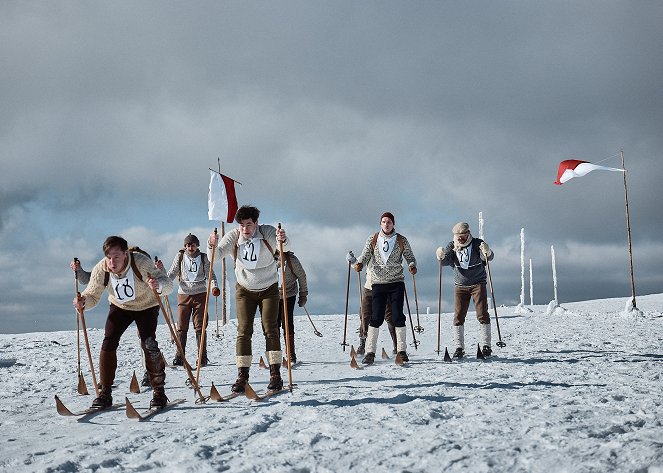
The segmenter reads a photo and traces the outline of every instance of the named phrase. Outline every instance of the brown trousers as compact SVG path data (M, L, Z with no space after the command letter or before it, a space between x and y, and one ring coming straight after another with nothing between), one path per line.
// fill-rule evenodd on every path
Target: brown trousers
M238 323L237 329L236 356L243 356L252 355L252 339L255 315L259 307L262 315L262 327L266 345L266 351L281 351L279 324L278 326L279 299L278 282L263 291L251 291L236 283L236 303Z
M206 297L206 292L194 295L180 294L177 295L178 305L178 331L185 333L187 333L189 328L190 320L193 316L193 324L195 332L199 332L203 330L203 325Z
M455 286L454 291L454 326L464 325L467 313L469 308L470 300L473 300L477 318L481 324L490 324L490 315L488 310L486 282L471 286Z

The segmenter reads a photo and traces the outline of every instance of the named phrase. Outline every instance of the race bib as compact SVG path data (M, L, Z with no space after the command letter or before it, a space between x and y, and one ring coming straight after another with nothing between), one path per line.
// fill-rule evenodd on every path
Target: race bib
M186 255L184 259L185 264L185 268L187 276L187 281L192 282L196 281L199 269L202 263L202 257L203 256L199 255L195 258L191 258Z
M254 238L247 242L240 245L239 252L240 258L244 266L248 269L254 269L256 268L261 246L260 243L260 239Z
M386 264L389 257L393 249L396 242L396 235L389 238L384 238L382 234L378 238L377 244L381 255L383 260L383 263Z
M470 260L471 252L471 246L469 245L457 251L456 250L456 254L461 268L464 269L468 269Z
M130 267L125 277L123 278L117 278L110 272L110 277L111 287L114 293L114 297L121 303L129 302L135 300L136 294L134 273L132 268Z

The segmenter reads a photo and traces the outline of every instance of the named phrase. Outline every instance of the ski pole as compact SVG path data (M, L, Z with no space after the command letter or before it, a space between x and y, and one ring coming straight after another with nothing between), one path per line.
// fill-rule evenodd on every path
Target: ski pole
M343 347L343 351L345 351L345 347L348 346L346 340L347 332L348 312L349 296L350 280L350 276L351 264L348 260L347 283L346 292L345 313L344 326L343 339L341 343Z
M366 329L363 322L363 293L361 283L361 275L358 271L357 276L358 283L359 299L360 304L359 309L359 322L360 320L359 332L360 338L366 338Z
M86 385L81 368L80 343L80 319L76 310L77 330L77 366L78 376L77 392L82 395L89 395ZM79 271L75 270L75 293L79 295L79 289L78 272ZM80 261L74 256L74 262L79 265Z
M84 315L84 310L77 310L77 311L83 331L86 350L88 356L91 373L95 390L96 396L99 397L99 389L94 368L93 363L86 326ZM80 293L77 292L77 296L80 297Z
M282 289L283 309L284 322L286 342L286 351L288 374L289 391L292 392L293 387L292 376L292 368L290 348L290 332L287 302L287 298L284 259L285 258L283 250L283 241L278 240L279 245L280 259L281 285ZM281 224L278 222L278 229L281 230Z
M313 323L313 322L309 313L305 305L303 307L313 328L316 336L321 337L323 336L322 333L318 331Z
M440 350L441 336L441 313L442 291L442 262L440 259L439 264L439 274L438 301L438 310L437 333L437 349L436 351L439 356L441 349Z
M163 305L161 298L157 292L156 289L152 288L153 294L164 316L171 335L176 343L178 351L183 361L183 365L187 373L188 378L194 390L200 397L196 401L196 403L205 403L208 398L203 395L197 381L194 377L190 366L185 356L184 350L177 336L176 338L170 318ZM148 278L152 277L148 272Z
M417 348L419 343L416 339L415 332L412 319L409 302L406 289L404 286L404 294L407 308L408 312L411 329L413 337L413 344L415 348L416 351Z
M491 276L490 267L487 254L483 254L485 255L485 259L487 272L489 283L492 301L492 305L493 305L499 341L495 344L500 347L505 347L506 345L502 340L500 331L499 322L496 306L495 298L493 288L492 280Z
M207 284L206 295L204 310L203 323L202 325L200 343L198 349L198 360L196 374L196 384L198 384L202 360L203 350L205 343L208 314L207 312L208 308L208 303L211 289L212 276L216 246L215 244L212 249L212 253L211 258ZM217 229L215 226L214 231L214 235L217 236Z
M415 305L417 320L417 326L414 327L414 330L418 333L422 333L425 329L420 325L419 310L417 292L415 274L412 274L414 292L415 300Z

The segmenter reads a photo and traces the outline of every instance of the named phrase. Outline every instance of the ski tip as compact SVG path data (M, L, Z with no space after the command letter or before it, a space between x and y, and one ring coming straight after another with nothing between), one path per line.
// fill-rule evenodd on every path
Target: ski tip
M225 399L221 396L213 382L212 383L210 391L209 399L216 402L221 402Z
M82 372L79 371L78 378L77 392L82 395L89 395L85 381Z
M61 401L57 395L55 395L54 397L56 404L57 413L63 416L72 416L74 415Z
M130 389L129 387L130 392L134 394L138 394L140 393L140 389L136 374L134 369L133 374L130 383Z
M267 366L262 356L260 356L259 365L260 368L267 369Z
M385 349L383 348L385 347L382 347L382 351L381 355L382 359L389 359L389 357Z
M354 346L355 345L351 345L351 352L350 350L351 357L356 357L357 353Z
M360 368L357 362L355 357L353 355L351 358L350 364L351 368L355 369L359 369Z
M131 403L128 398L129 397L125 397L125 402L126 416L131 419L139 419L143 418L141 416Z
M245 388L244 393L246 397L252 400L260 400L260 398L255 391L250 385L248 382L245 384Z
M452 362L452 358L450 356L447 348L445 347L444 361L447 362Z

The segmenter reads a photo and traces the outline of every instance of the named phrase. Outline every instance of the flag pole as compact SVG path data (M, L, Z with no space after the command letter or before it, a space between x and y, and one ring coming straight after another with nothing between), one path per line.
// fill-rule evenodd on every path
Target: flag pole
M227 321L227 309L226 274L226 270L227 270L225 257L221 260L222 266L222 275L221 279L222 293L222 318L221 323L224 328ZM221 221L221 237L225 236L225 222ZM218 173L221 174L220 162L220 158L217 158ZM218 322L218 312L217 314L217 332L216 336L219 337Z
M632 308L637 310L636 303L636 296L634 280L632 249L631 231L630 226L629 208L627 187L626 176L626 171L624 163L624 155L623 148L620 152L623 173L624 183L625 199L626 221L627 226L628 246L629 254L630 272L630 276L632 295Z

